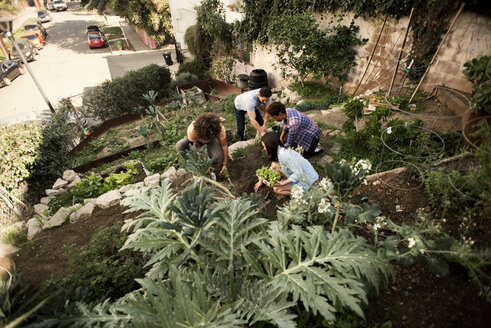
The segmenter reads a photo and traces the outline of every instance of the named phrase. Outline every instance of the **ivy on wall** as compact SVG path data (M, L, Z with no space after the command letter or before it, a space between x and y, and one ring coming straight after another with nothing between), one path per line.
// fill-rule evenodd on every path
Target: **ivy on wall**
M352 47L363 42L355 36L359 29L357 25L344 26L340 25L321 30L313 17L305 14L296 14L294 15L280 16L272 23L268 35L269 43L275 45L278 51L278 60L282 74L302 83L310 75L317 79L329 76L343 80L355 62L355 51Z

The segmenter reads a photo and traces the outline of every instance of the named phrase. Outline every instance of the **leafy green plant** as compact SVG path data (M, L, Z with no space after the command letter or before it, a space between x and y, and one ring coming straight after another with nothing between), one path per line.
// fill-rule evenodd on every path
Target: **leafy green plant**
M281 179L280 173L268 167L263 166L259 169L256 170L256 175L261 179L268 182L271 187L275 185L275 183Z
M343 131L350 131L355 129L355 125L358 119L361 119L363 116L363 109L365 106L365 102L359 99L352 98L345 103L343 107L343 111L348 119L343 124Z
M226 58L220 59L213 61L209 70L209 73L212 78L221 80L227 83L231 84L235 83L235 74L233 74L234 63L235 63L234 59L230 57Z
M314 102L308 101L303 102L300 104L295 105L295 109L302 112L311 110L315 110L328 109L333 102L329 100L325 101L318 101Z
M473 112L484 112L491 113L491 56L480 55L480 56L468 61L464 65L465 69L463 71L468 80L473 83L474 93L471 100Z
M359 27L352 22L350 26L340 26L330 27L325 30L320 30L318 24L312 16L305 14L295 14L291 15L278 15L274 20L270 21L271 26L268 30L268 41L275 46L278 52L277 56L278 64L283 76L289 76L303 84L308 75L312 75L316 78L331 77L343 80L355 62L355 51L352 47L363 43L356 37ZM337 51L326 53L324 49L337 49Z
M0 270L5 271L8 275L7 279L0 279L0 324L5 327L11 328L16 327L23 323L44 305L47 299L41 300L36 303L36 297L30 297L28 292L29 286L25 280L20 279L16 272L12 273L8 271L4 268L0 266Z
M116 299L138 288L138 284L135 279L144 277L146 269L143 267L148 257L130 250L120 250L127 238L127 234L121 231L122 221L110 227L99 227L86 247L81 248L73 244L64 247L64 256L68 259L66 275L49 279L43 284L41 293L51 295L55 295L42 310L41 317L59 316L61 313L73 311L67 303L83 300L88 303L98 302L105 298Z
M231 155L232 159L235 160L239 159L243 157L244 157L246 152L244 148L237 148Z
M482 189L478 182L476 172L470 172L469 174L463 175L459 172L455 170L449 172L443 169L433 169L426 172L424 181L425 185L425 189L433 209L441 210L441 215L443 218L448 211L460 211L469 205L469 204L474 202L473 199L479 199L479 195Z
M354 157L350 163L344 161L328 163L325 164L325 171L326 175L330 180L334 187L336 194L341 200L346 201L352 194L355 188L361 185L364 181L365 176L367 175L371 168L371 163L367 160L356 160Z
M210 159L208 155L207 146L205 145L202 146L198 152L196 145L192 144L189 149L187 153L187 158L185 162L181 160L181 165L186 169L200 176L205 176L209 172L213 165L214 159Z
M258 216L257 205L246 199L235 199L215 203L205 191L199 192L198 184L194 184L186 195L176 200L168 182L164 180L159 188L144 188L137 191L123 201L131 212L140 211L139 217L126 223L123 229L133 231L123 248L143 251L151 256L149 263L152 267L146 278L139 280L141 288L114 302L106 301L91 309L86 305L78 303L78 314L50 320L53 325L62 321L66 324L96 324L100 323L138 327L150 316L164 316L158 323L169 328L177 323L189 324L197 320L209 326L220 324L227 326L264 324L295 326L295 309L302 308L314 314L319 314L326 320L335 320L336 308L343 307L363 317L361 303L368 301L366 284L378 289L381 281L385 281L391 274L390 264L363 238L356 237L347 230L329 233L321 226L311 226L306 229L296 226L284 228L277 222L269 222ZM187 316L181 313L193 309ZM120 313L116 317L110 313Z
M77 201L82 201L85 199L93 198L97 197L103 193L103 179L100 175L96 175L93 171L88 177L83 179L74 186L70 191L73 195Z
M196 76L200 79L204 79L207 78L207 74L209 67L209 63L200 57L196 57L193 59L186 59L179 67L177 74L180 75L184 73L189 73Z
M234 107L235 109L234 101L237 95L235 94L228 94L221 102L221 108L223 112L228 113L233 113L235 112Z
M134 111L141 115L143 120L144 114L148 115L147 119L145 120L145 124L140 125L139 129L140 133L144 136L147 144L147 148L150 148L151 139L151 135L156 134L160 134L162 139L166 128L164 122L168 120L166 118L162 113L160 106L157 106L156 104L158 97L158 93L151 89L147 94L143 94L143 98L151 104L148 107L144 108L141 106L134 108Z
M463 72L466 77L470 82L480 84L478 83L483 83L487 81L491 78L491 55L480 55L464 63L464 68Z
M84 115L90 117L96 117L105 120L118 117L132 112L133 108L144 105L145 101L141 96L151 90L155 90L161 98L169 97L173 91L169 89L171 80L168 68L159 65L153 64L134 71L129 71L122 77L115 78L104 82L100 85L83 95Z

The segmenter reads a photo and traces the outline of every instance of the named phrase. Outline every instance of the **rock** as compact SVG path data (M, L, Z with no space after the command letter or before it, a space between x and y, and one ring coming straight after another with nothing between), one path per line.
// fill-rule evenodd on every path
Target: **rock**
M58 226L60 226L66 221L72 211L68 208L61 207L48 221L47 221L43 227L43 230Z
M331 146L330 152L335 154L339 153L339 152L341 148L342 147L340 143L336 142L335 142L332 147Z
M112 190L98 197L96 201L96 205L100 208L102 209L106 209L116 205L119 205L121 198L121 193L117 190Z
M49 207L47 205L43 204L37 204L35 205L34 206L34 212L39 215L44 217L45 215L46 217L45 211L48 211L49 209Z
M18 221L20 222L17 222L13 224L12 225L13 228L20 232L21 231L23 230L26 225L27 224L23 221Z
M173 181L177 178L177 169L176 171L175 167L171 167L161 175L162 180L163 179L168 179L172 182Z
M242 141L237 142L231 145L230 145L228 149L230 158L232 158L232 154L238 149L243 148L245 148L253 144L254 144L255 140L251 139L250 140Z
M53 198L51 197L44 197L40 199L40 203L44 205L48 205L50 200Z
M177 178L175 179L179 179L184 177L187 173L187 171L185 169L181 168L177 170Z
M38 232L42 230L41 222L39 221L42 219L38 219L34 217L27 222L27 227L28 231L27 234L27 238L28 240L32 240L32 239Z
M299 105L305 102L305 100L304 99L300 99L296 104L297 105Z
M68 181L64 180L60 178L58 178L53 185L52 189L58 189L62 188L68 184Z
M327 155L324 156L320 159L318 163L322 165L324 165L324 164L333 162L333 158L331 156Z
M88 218L91 216L96 205L95 202L89 202L83 206L75 212L70 215L70 223L74 223L80 220L83 220Z
M149 176L144 179L144 182L145 186L155 187L158 186L158 185L160 181L160 174L156 173L156 174Z
M84 205L90 203L96 204L96 198L88 198L84 200Z
M292 92L289 97L290 98L290 102L295 103L300 102L298 101L302 100L301 96L296 92Z
M77 174L74 179L66 186L66 188L71 189L76 184L81 181L81 179Z
M119 191L122 195L123 194L129 190L133 188L131 187L134 185L130 184L126 184L128 185L125 185L119 188Z
M77 173L73 170L67 170L63 172L62 179L68 182L71 182L78 177L80 180L80 178Z
M47 196L55 196L60 194L60 190L52 189L46 189L45 192Z
M144 187L144 185L145 187L144 182L139 182L134 184L133 183L133 188L131 189L139 189Z

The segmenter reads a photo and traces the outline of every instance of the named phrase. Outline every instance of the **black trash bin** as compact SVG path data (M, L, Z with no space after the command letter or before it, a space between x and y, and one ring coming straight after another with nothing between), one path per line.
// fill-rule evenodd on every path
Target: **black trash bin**
M169 52L163 52L163 56L167 65L169 66L173 65L173 62L171 57L171 53Z

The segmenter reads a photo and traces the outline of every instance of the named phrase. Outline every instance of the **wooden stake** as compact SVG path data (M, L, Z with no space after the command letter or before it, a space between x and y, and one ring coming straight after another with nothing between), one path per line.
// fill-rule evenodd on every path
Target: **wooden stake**
M422 78L420 80L409 101L410 104L419 89L423 81L430 69L432 64L436 57L443 44L445 43L446 39L450 32L453 27L454 24L457 19L462 11L466 3L462 3L457 13L453 19L449 28L442 41L441 42L434 55Z
M353 93L352 95L353 97L356 93L362 82L364 77L367 72L373 57L377 48L380 38L385 26L387 18L387 16L384 18L383 25L379 34L375 45L371 55L368 62L367 66L361 78L357 87Z
M387 93L387 97L389 97L395 80L397 73L400 61L401 60L407 38L408 33L410 28L410 25L412 18L414 10L414 6L411 10L404 38L401 47L396 65L390 86Z

